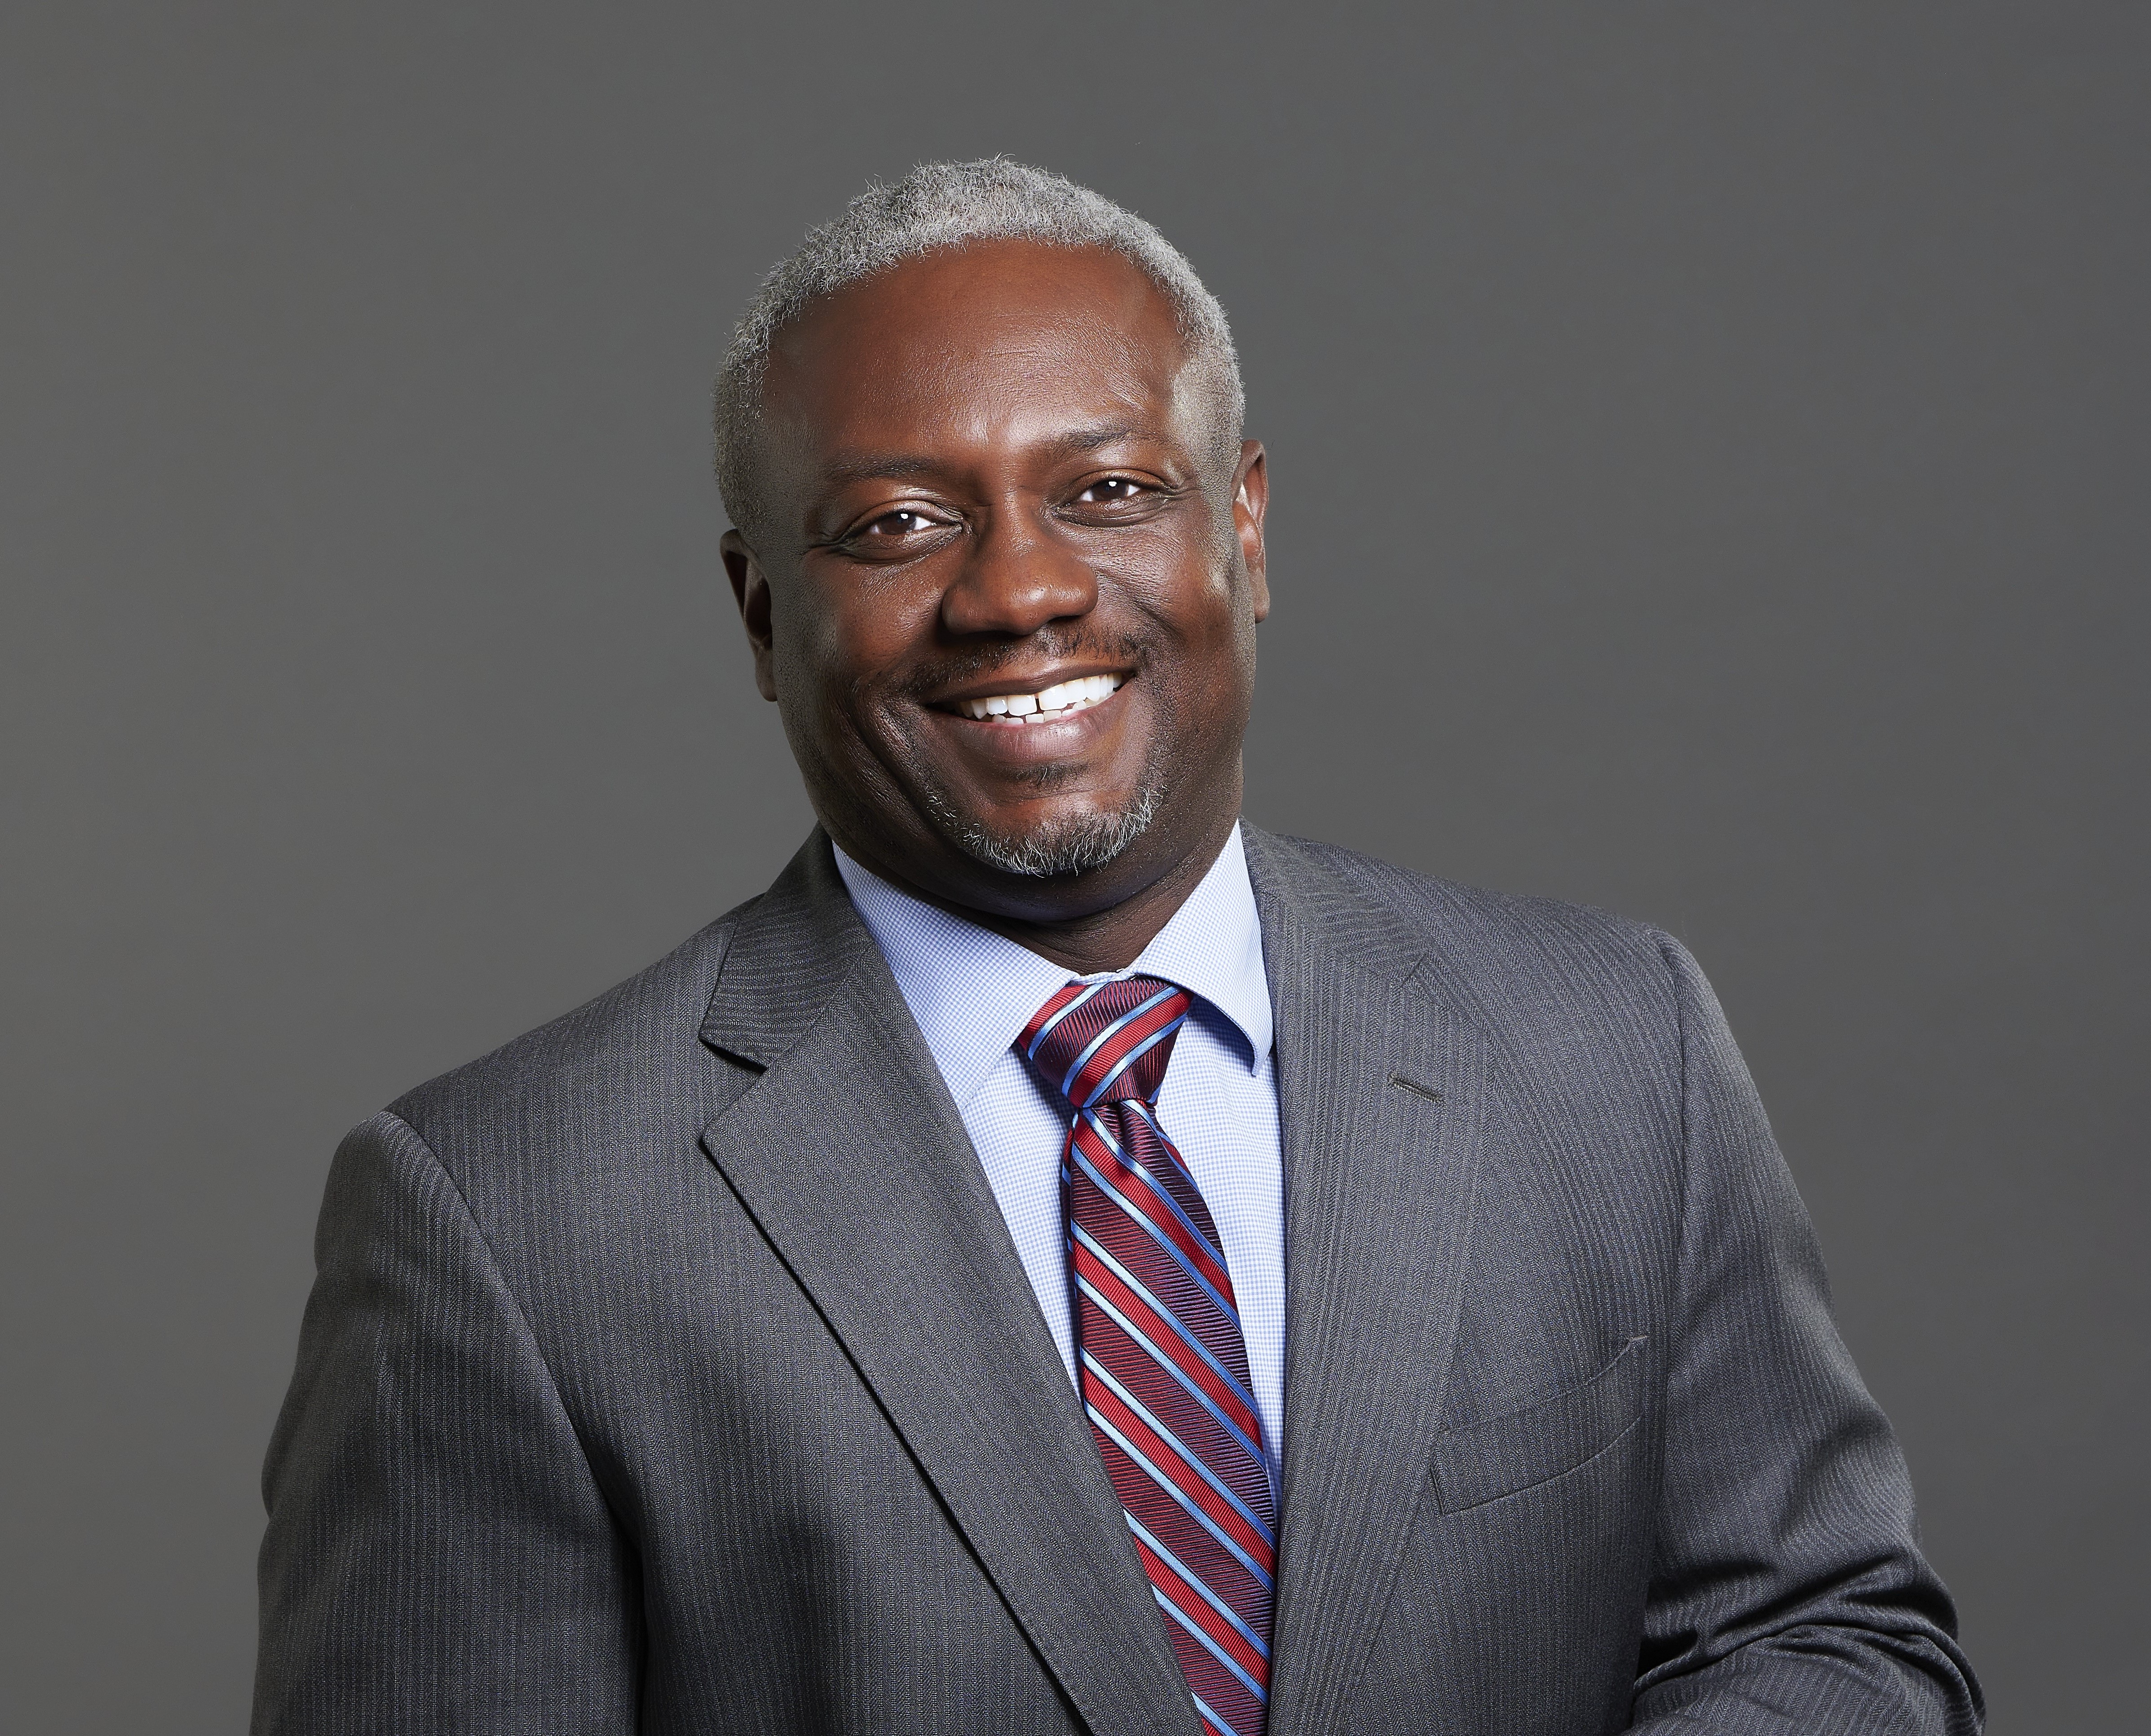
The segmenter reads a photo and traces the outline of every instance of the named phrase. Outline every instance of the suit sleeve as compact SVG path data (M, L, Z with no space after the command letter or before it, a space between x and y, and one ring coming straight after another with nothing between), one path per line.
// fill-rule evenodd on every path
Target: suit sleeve
M1667 1360L1665 1459L1633 1728L1663 1733L1974 1733L1981 1726L1980 1692L1956 1642L1953 1605L1916 1546L1910 1478L1890 1428L1863 1385L1835 1325L1814 1232L1715 999L1691 958L1667 942L1680 1010L1686 1162L1678 1297Z
M261 1557L261 1627L253 1725L254 1736L326 1736L342 1732L627 1733L635 1728L639 1627L633 1555L612 1518L539 1352L463 1197L419 1135L394 1115L381 1114L347 1137L332 1166L316 1241L317 1278L307 1307L295 1374L264 1470L269 1522Z

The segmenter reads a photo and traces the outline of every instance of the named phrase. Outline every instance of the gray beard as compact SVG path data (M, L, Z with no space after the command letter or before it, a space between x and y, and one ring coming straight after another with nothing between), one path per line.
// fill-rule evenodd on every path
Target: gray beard
M1035 879L1092 872L1108 865L1143 834L1156 817L1162 797L1157 779L1147 779L1131 805L1118 813L1077 816L1015 840L1001 838L959 816L938 791L929 787L922 792L944 834L974 858L1000 872Z

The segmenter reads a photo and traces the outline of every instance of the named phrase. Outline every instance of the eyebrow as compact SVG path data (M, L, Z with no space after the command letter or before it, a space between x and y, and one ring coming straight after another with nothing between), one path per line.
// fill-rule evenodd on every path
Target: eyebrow
M824 468L822 478L825 483L838 484L868 479L903 479L934 475L947 468L945 461L921 455L883 453L840 457ZM1075 455L1091 451L1125 438L1162 438L1138 425L1116 423L1072 430L1042 443L1045 450L1058 455Z

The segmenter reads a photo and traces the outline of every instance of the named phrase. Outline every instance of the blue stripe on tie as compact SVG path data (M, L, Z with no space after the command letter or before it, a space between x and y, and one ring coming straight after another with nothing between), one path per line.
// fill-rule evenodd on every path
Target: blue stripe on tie
M1084 1048L1060 1085L1061 1094L1065 1096L1085 1062L1103 1045L1128 1024L1180 990L1168 984L1140 1005L1110 1024Z
M1103 1417L1097 1410L1086 1404L1085 1415L1096 1430L1106 1435L1172 1500L1273 1592L1272 1577L1253 1561L1174 1480L1162 1474L1137 1445L1130 1441L1109 1419ZM1268 1527L1261 1527L1267 1537Z
M1116 1203L1126 1215L1142 1227L1160 1247L1172 1257L1211 1299L1237 1331L1242 1328L1236 1308L1214 1288L1177 1245L1144 1213L1135 1207L1113 1183L1106 1179L1071 1141L1068 1151L1102 1193ZM1139 1164L1131 1166L1138 1175L1147 1176ZM1185 1215L1174 1205L1173 1211L1185 1221ZM1174 1203L1160 1191L1167 1205Z
M1076 1281L1077 1288L1189 1393L1248 1454L1258 1468L1267 1465L1258 1449L1190 1375L1177 1362L1156 1346L1121 1314L1115 1305L1079 1275Z
M1093 1427L1110 1439L1170 1498L1274 1594L1273 1578L1257 1565L1176 1482L1162 1474L1137 1445L1130 1441L1111 1420L1087 1404L1085 1414Z
M1153 1595L1167 1615L1183 1628L1247 1688L1261 1702L1267 1704L1267 1695L1263 1688L1190 1617L1153 1582Z
M1225 1618L1266 1660L1269 1656L1269 1647L1253 1630L1232 1610L1201 1577L1186 1566L1171 1550L1124 1509L1124 1516L1135 1533L1203 1597L1215 1612Z
M1186 1021L1187 1015L1185 1012L1144 1040L1121 1059L1111 1075L1099 1084L1082 1106L1086 1109L1097 1103L1111 1084L1128 1070L1141 1056L1159 1043L1172 1037Z
M1025 1052L1026 1058L1035 1060L1039 1048L1055 1028L1106 986L1106 983L1102 981L1087 986L1083 993L1076 997L1040 1030Z
M1187 1227L1210 1250L1220 1266L1229 1273L1229 1265L1216 1238L1202 1231L1145 1165L1129 1153L1096 1112L1084 1111L1081 1118L1087 1121L1113 1154L1143 1179ZM1146 1117L1159 1139L1171 1154L1179 1172L1195 1187L1184 1161L1152 1117Z
M1086 1351L1083 1354L1083 1364L1125 1404L1174 1450L1177 1456L1196 1470L1204 1483L1224 1500L1274 1547L1274 1538L1270 1526L1217 1477L1217 1474ZM1197 1511L1196 1516L1254 1576L1270 1586L1272 1575L1243 1552L1240 1546L1221 1531L1206 1515ZM1146 1457L1125 1441L1109 1422L1101 1423L1126 1452L1162 1483L1172 1480L1160 1475Z
M1161 1142L1166 1146L1177 1170L1199 1196L1202 1191L1187 1163L1184 1156L1165 1132L1158 1121L1153 1106L1138 1099L1126 1100L1131 1106L1147 1123Z
M1223 1736L1239 1736L1234 1728L1191 1689L1191 1697L1200 1717Z
M1092 1253L1171 1325L1178 1337L1210 1367L1245 1404L1249 1414L1259 1420L1260 1410L1245 1384L1234 1376L1199 1339L1175 1310L1163 1305L1147 1287L1099 1243L1079 1224L1071 1223L1071 1231Z

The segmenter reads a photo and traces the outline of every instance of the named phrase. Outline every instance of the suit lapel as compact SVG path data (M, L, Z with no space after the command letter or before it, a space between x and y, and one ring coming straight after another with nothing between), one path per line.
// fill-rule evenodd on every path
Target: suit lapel
M968 1135L886 965L855 914L818 831L771 892L747 914L728 952L701 1035L711 1046L765 1070L705 1131L703 1146L843 1345L1013 1612L1091 1730L1100 1735L1194 1728L1192 1709L1121 1512Z
M1487 1098L1485 1038L1477 1027L1444 1010L1412 979L1428 942L1289 844L1246 829L1274 1007L1287 1209L1287 1359L1279 1572L1270 1736L1329 1728L1344 1708L1378 1622L1428 1478L1440 1400L1453 1345Z

